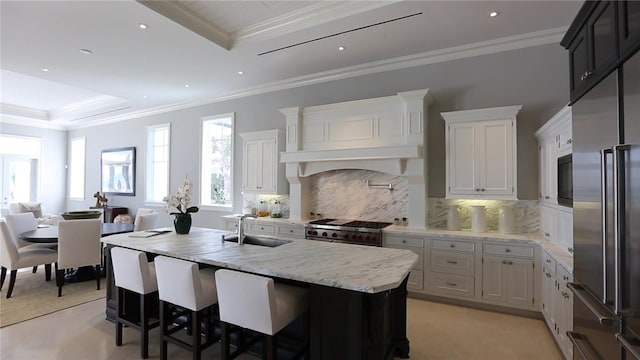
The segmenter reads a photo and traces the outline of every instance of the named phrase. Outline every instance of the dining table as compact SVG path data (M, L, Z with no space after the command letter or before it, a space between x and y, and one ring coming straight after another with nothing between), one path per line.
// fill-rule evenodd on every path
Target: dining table
M18 235L19 238L25 241L35 243L58 243L58 227L53 225L39 225L37 229L27 231ZM65 282L80 282L94 279L93 266L83 266L65 274ZM101 223L101 236L103 237L111 235L133 232L134 228L134 224L116 223ZM103 268L103 278L104 276L104 266Z
M58 227L53 225L41 225L36 229L25 232L18 235L19 238L28 242L37 243L58 243ZM134 224L116 223L102 223L101 234L102 237L110 235L133 232L134 228Z

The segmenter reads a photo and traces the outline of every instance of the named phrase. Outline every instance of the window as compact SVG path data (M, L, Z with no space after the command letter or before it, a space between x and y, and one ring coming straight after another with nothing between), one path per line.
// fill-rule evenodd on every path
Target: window
M0 135L0 186L1 198L4 199L2 207L13 202L21 202L38 201L39 177L39 162L41 154L42 143L41 139L36 138L6 135Z
M160 203L164 197L169 194L169 167L170 145L170 124L161 124L147 127L146 165L146 202L155 202Z
M75 138L71 140L69 180L69 197L72 199L78 199L83 200L85 196L85 137L80 138Z
M234 124L234 114L229 114L207 117L202 119L201 178L201 205L219 206L228 208L232 208L232 164Z

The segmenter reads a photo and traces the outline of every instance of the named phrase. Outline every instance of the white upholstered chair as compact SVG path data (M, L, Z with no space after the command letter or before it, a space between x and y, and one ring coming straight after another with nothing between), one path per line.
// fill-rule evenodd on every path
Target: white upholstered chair
M95 266L95 272L94 270L98 291L100 288L100 266L102 258L101 250L102 248L100 241L101 235L101 223L100 219L79 219L75 220L60 220L58 227L58 259L56 271L56 281L58 288L58 296L61 296L64 283L64 269L77 268L83 266Z
M0 290L2 287L6 277L7 270L11 271L9 287L5 298L10 298L15 284L18 269L28 267L32 267L45 264L45 280L49 281L51 277L51 263L57 262L57 251L45 248L24 247L19 250L12 239L7 225L4 221L0 221L0 263L1 267L0 282Z
M146 253L121 247L115 247L111 249L111 257L115 284L117 291L116 346L122 346L122 339L123 325L125 325L139 330L141 334L141 358L148 359L149 330L158 326L158 322L150 323L151 311L153 307L157 308L158 302L158 292L155 264L147 261ZM125 294L125 290L139 294L139 303L140 315L139 319L133 319L126 314L124 303Z
M134 221L134 231L142 231L152 229L156 227L156 222L159 215L157 212L151 212L149 213L145 213L137 215Z
M8 214L15 214L31 212L34 216L38 224L56 225L59 219L57 215L45 214L41 202L15 202L9 204L8 209Z
M274 341L274 335L298 317L308 310L308 291L303 288L276 283L271 278L230 270L222 269L215 272L222 331L222 359L233 359L243 351L246 345L238 343L237 350L231 355L230 346L229 324L252 330L266 335L265 359L275 359L276 353L276 347ZM301 356L307 348L305 344L295 357Z
M163 360L167 358L167 351L168 341L192 351L193 359L200 359L202 350L214 343L213 314L212 308L217 302L217 296L214 269L200 269L197 263L182 260L158 255L154 260L156 268L160 305L160 312L161 344L160 356ZM170 307L177 306L187 311L187 318L191 318L191 323L187 322L180 323L175 319L170 319L171 315ZM189 345L171 335L180 329L188 327L192 335L192 343ZM204 331L206 332L204 344L201 338L203 320L207 322Z
M38 247L45 247L50 248L55 247L55 244L34 244L23 240L19 238L19 235L25 232L37 229L38 225L32 212L26 212L24 213L7 214L6 221L13 240L17 248L22 248L27 246Z

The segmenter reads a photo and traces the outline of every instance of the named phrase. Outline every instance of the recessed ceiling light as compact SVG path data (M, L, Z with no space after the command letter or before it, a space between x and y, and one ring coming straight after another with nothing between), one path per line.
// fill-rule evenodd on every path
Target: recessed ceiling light
M143 98L147 98L147 95L143 95Z
M189 88L191 86L189 84L185 84L185 88Z
M147 29L147 25L143 23L140 23L139 26L140 29Z
M80 49L80 52L83 54L88 55L92 54L92 51L87 49Z
M243 75L245 73L242 71L238 71L239 76L240 75Z
M499 15L500 13L497 11L493 11L489 13L490 18L491 17L495 17Z
M42 68L40 69L44 72L49 72L49 69L47 68Z
M338 49L340 51L344 51L345 49L345 47L341 46L339 46Z

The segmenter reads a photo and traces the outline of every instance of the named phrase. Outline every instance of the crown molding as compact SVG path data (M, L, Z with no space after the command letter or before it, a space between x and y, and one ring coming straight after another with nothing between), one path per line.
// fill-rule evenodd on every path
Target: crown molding
M0 129L2 128L1 124L11 124L30 127L39 128L58 130L68 130L68 128L63 124L55 122L45 121L39 120L32 118L28 117L24 117L2 113L0 116Z
M337 1L321 2L299 9L245 28L230 34L231 42L231 47L244 42L265 40L288 34L318 25L326 23L353 15L394 4L399 0L394 0L390 1L369 1L343 2Z
M432 51L353 66L274 82L240 90L211 98L206 98L190 102L180 103L142 110L106 118L89 123L73 125L68 128L73 129L84 128L127 120L219 102L311 85L365 75L455 60L537 46L558 43L566 31L567 26L529 33L500 38L492 40Z

